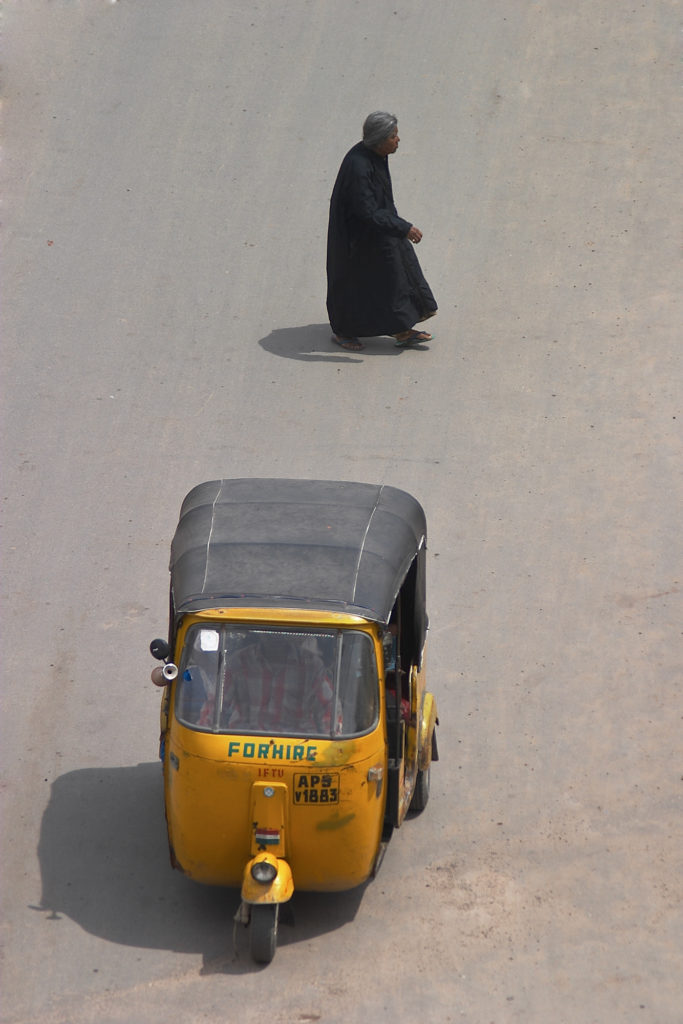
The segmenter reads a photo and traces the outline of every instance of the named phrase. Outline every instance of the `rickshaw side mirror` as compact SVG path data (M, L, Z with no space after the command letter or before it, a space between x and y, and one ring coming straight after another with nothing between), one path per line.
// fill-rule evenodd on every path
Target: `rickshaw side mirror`
M171 655L170 647L166 641L162 639L154 639L150 645L150 652L155 659L162 661L166 661Z

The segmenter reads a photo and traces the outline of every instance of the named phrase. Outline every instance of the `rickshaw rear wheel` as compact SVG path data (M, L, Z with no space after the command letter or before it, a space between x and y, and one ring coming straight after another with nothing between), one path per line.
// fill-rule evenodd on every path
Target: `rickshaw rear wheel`
M257 963L267 964L271 962L275 954L277 942L277 934L279 910L279 904L260 904L251 906L250 927L250 952L253 960Z
M430 791L430 767L424 770L418 770L416 780L415 787L409 809L411 813L416 814L422 812L428 803Z

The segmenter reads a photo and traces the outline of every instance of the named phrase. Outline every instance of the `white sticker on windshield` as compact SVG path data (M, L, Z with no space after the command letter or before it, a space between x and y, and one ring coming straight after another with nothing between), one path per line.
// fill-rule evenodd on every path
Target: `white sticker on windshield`
M219 648L219 632L215 630L203 629L200 632L200 649L205 652L216 652Z

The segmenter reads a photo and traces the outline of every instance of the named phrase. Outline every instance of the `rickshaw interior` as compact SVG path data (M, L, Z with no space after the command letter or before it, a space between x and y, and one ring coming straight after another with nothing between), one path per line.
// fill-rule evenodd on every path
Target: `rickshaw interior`
M367 633L356 630L328 630L231 624L193 625L186 638L176 694L175 714L180 722L192 728L219 733L231 732L328 738L345 738L367 732L376 725L378 714L377 666L371 639ZM271 685L270 666L279 667L280 685Z

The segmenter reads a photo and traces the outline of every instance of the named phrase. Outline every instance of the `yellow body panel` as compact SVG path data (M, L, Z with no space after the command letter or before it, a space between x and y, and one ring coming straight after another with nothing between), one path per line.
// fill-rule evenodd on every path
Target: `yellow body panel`
M258 829L279 831L278 843L266 848L288 860L296 889L331 891L355 887L369 877L379 848L384 810L384 787L368 779L368 771L383 761L385 744L381 726L368 736L341 742L325 741L265 740L251 736L217 735L194 732L173 721L167 746L165 767L167 823L175 862L182 871L197 881L220 885L241 885L245 865L257 850ZM263 789L274 788L285 798L263 798ZM273 803L274 816L267 815L267 804Z

